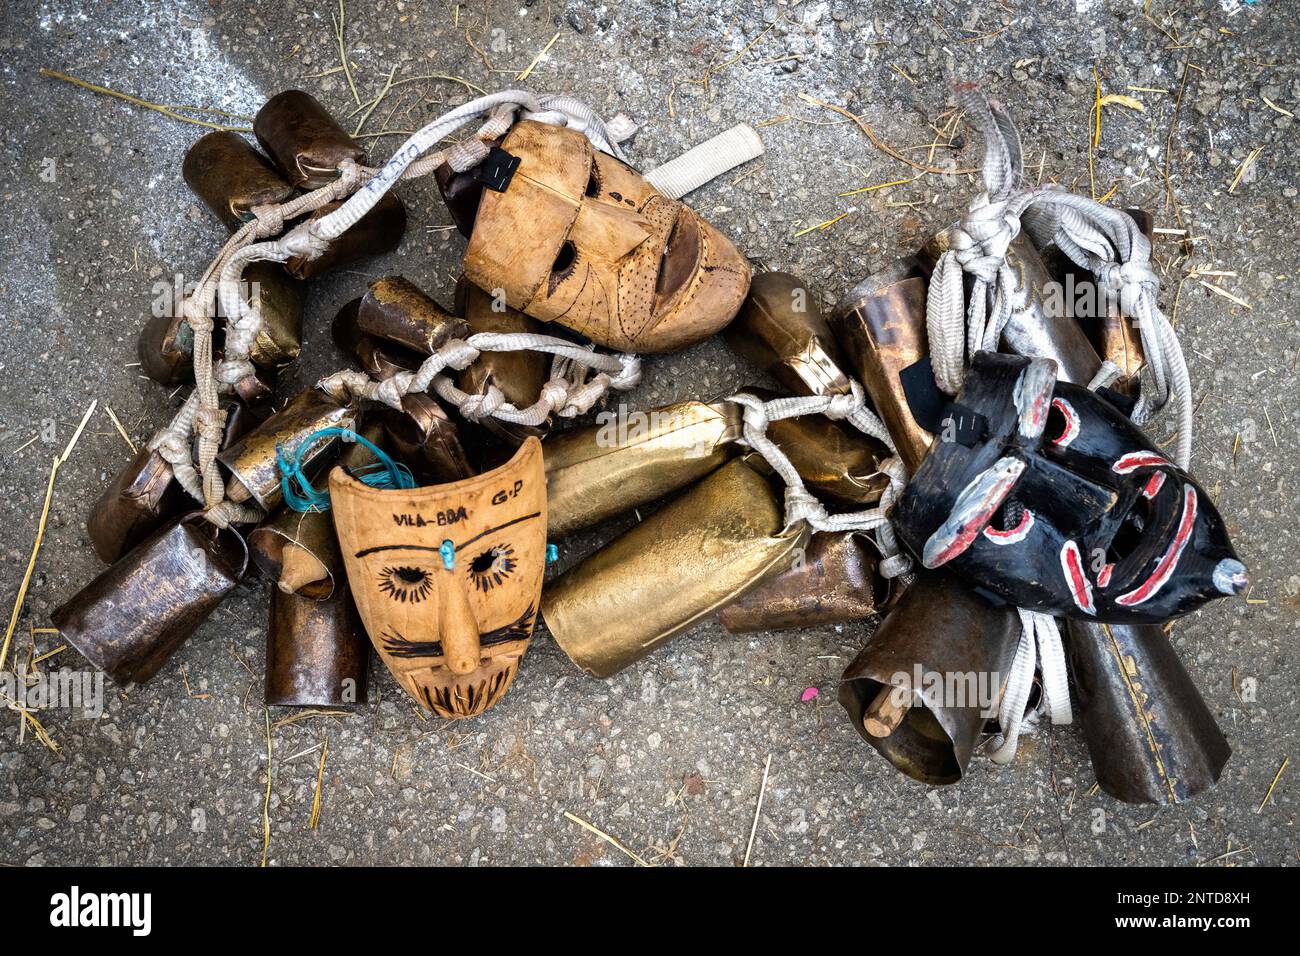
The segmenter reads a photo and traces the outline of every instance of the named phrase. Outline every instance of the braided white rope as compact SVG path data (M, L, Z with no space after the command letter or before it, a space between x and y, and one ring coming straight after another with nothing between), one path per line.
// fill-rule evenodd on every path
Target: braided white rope
M1118 296L1122 310L1136 322L1154 384L1153 392L1145 379L1133 417L1138 424L1148 424L1165 404L1175 401L1178 428L1174 459L1183 469L1189 467L1193 432L1193 409L1190 377L1176 332L1158 304L1159 279L1150 263L1151 243L1128 214L1102 206L1090 199L1053 188L1040 193L1026 215L1036 234L1049 234L1063 253L1078 265L1095 273L1106 292Z
M491 416L506 422L535 427L545 422L552 413L567 418L584 414L610 390L629 390L641 382L641 363L637 355L597 353L589 347L538 333L475 333L464 340L454 339L439 347L417 370L400 372L381 381L354 370L342 370L321 380L317 385L338 401L372 400L400 410L405 395L432 389L441 397L455 405L465 418L475 421ZM506 400L496 385L479 394L461 391L443 372L447 369L464 370L484 352L502 352L525 350L554 355L551 375L534 404L520 410ZM587 371L598 373L591 381L584 380Z
M885 426L866 405L864 390L858 382L850 380L851 391L845 394L783 397L765 402L753 395L741 392L727 399L743 408L742 442L761 456L785 483L785 519L787 527L804 520L813 530L822 532L875 531L882 558L877 570L885 578L900 577L905 583L911 580L911 561L900 549L886 514L906 485L908 476ZM882 441L894 454L880 466L889 480L878 507L851 512L831 514L808 489L790 459L766 434L770 422L810 414L823 414L832 419L846 421L863 432Z
M340 208L326 216L298 227L327 242L338 237L363 217L408 170L417 159L452 133L485 113L490 118L476 137L479 146L462 148L457 157L468 168L487 156L487 142L504 134L517 118L573 128L585 134L597 149L623 159L622 151L610 136L603 120L590 107L573 97L561 94L536 95L524 90L507 90L480 97L450 111L414 133L394 153ZM422 163L420 173L431 171L430 164Z
M1193 426L1190 378L1176 333L1158 305L1159 279L1151 265L1151 244L1130 216L1055 186L1027 187L1023 181L1023 162L1018 134L1008 112L969 83L959 88L961 102L985 138L986 151L982 169L985 190L973 200L963 221L950 232L948 250L941 256L932 276L927 303L928 338L937 387L949 395L959 391L970 355L981 349L996 350L1003 330L1013 317L1029 317L1026 291L1006 261L1007 251L1023 226L1040 247L1053 242L1070 260L1094 273L1103 290L1118 297L1121 308L1138 326L1152 382L1144 380L1133 418L1139 424L1147 424L1170 400L1176 401L1178 428L1174 459L1184 469L1189 465ZM963 291L963 273L972 276L974 288L968 301Z

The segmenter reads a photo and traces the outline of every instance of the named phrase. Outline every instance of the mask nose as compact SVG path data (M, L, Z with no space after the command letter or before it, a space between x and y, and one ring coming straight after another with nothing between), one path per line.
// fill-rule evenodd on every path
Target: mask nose
M440 591L438 609L438 629L447 668L455 674L467 674L478 668L480 663L479 628L460 577L449 571L439 571Z
M646 220L635 212L585 198L570 233L570 240L580 249L593 250L598 256L607 256L613 260L622 259L651 237L650 227Z

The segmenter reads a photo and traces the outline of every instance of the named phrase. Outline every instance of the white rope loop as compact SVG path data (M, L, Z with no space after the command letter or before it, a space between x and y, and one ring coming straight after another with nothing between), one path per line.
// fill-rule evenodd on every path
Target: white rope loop
M317 384L338 401L372 400L400 410L406 394L433 391L470 420L477 421L490 416L506 422L533 427L541 426L553 414L571 418L586 413L611 390L628 390L640 383L641 363L636 355L599 353L593 348L539 333L476 333L464 340L452 339L439 348L415 371L402 371L380 382L352 369L334 373ZM537 401L524 409L515 408L497 387L490 384L484 392L471 394L459 389L443 372L447 369L464 370L484 352L504 352L529 351L553 355L551 378L543 385ZM586 373L595 370L598 375L586 382Z
M1005 682L998 717L1000 732L993 741L989 756L997 764L1009 763L1015 756L1019 738L1026 725L1026 710L1036 670L1041 672L1042 695L1038 710L1047 714L1052 724L1068 724L1072 722L1064 648L1056 620L1051 615L1017 608L1021 621L1021 636L1010 671Z
M906 471L896 453L881 466L889 480L878 507L833 515L809 490L788 456L766 434L770 422L811 414L823 414L837 420L844 420L870 435L880 431L892 453L895 449L882 423L865 405L865 394L860 383L850 380L851 390L848 394L779 397L766 402L751 394L742 392L731 396L728 400L743 409L743 443L761 456L785 483L785 520L787 528L801 521L817 532L876 531L877 544L883 556L877 568L882 577L910 580L911 561L899 548L886 513L906 485Z
M949 395L959 391L970 351L995 348L1008 321L1027 306L1027 296L1014 271L1006 266L1007 251L1023 226L1039 246L1054 243L1070 260L1097 275L1099 287L1117 296L1121 307L1138 325L1152 382L1144 380L1133 420L1145 425L1171 400L1177 404L1178 433L1174 459L1182 468L1189 465L1193 426L1190 379L1176 334L1158 305L1159 279L1151 264L1151 245L1130 216L1054 186L1038 188L1024 185L1022 152L1015 124L1002 106L987 99L973 83L957 87L967 114L984 135L986 148L982 171L985 191L975 198L962 222L950 232L949 246L933 272L927 303L927 328L937 387ZM969 303L963 302L962 273L972 275L975 285Z

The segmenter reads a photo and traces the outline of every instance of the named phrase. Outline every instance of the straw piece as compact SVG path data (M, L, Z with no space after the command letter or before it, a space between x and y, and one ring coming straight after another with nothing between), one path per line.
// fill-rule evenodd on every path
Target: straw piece
M763 775L748 842L743 862L741 867L748 867L750 858L754 843L769 775L772 754L768 753L766 760Z
M312 829L316 829L320 820L322 792L323 775L328 748L328 735L327 732L324 736L316 781L314 797L308 826Z
M514 78L517 82L522 81L527 79L560 37L560 33L558 31L535 57L529 65Z
M642 866L648 866L645 860L639 856L615 838L566 810L563 815L571 821L579 825L613 846Z
M10 618L0 650L0 670L4 667L18 619L25 601L27 593L42 543L51 505L55 483L59 469L69 458L86 425L97 406L97 400L90 405L63 451L53 459L42 510L26 570L13 606Z

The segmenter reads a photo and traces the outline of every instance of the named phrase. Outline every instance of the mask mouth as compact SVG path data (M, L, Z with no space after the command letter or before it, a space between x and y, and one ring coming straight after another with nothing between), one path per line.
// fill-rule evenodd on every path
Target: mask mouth
M1107 547L1106 562L1115 571L1108 584L1113 585L1128 581L1140 573L1153 558L1165 552L1178 531L1182 509L1184 484L1167 471L1157 470L1141 478L1145 489L1136 498L1121 522Z
M447 719L464 719L479 716L498 702L510 687L518 672L521 655L485 661L479 668L467 675L455 675L454 680L424 686L418 696L429 709L438 716Z
M684 206L680 206L661 257L655 292L655 308L658 312L679 292L684 288L695 274L699 266L701 243L698 223L693 212Z
M1138 606L1155 596L1174 575L1183 554L1195 534L1200 506L1198 493L1193 485L1177 481L1165 481L1152 501L1151 510L1154 516L1148 530L1142 530L1140 547L1126 560L1125 572L1120 578L1127 590L1114 599L1116 604L1126 607ZM1151 568L1145 579L1138 582L1135 575ZM1144 495L1129 513L1139 510L1141 501L1146 500Z

